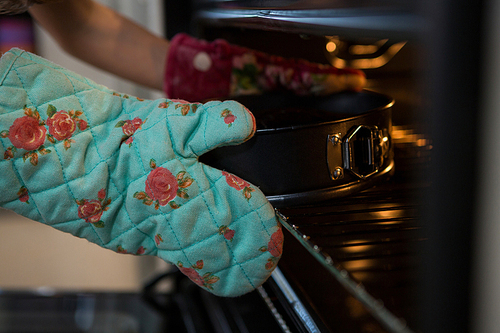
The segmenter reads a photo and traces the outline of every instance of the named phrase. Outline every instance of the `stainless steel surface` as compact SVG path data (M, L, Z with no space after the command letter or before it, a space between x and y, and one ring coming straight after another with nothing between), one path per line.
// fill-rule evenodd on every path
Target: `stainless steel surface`
M418 14L415 3L408 1L335 1L318 0L314 1L198 1L201 8L197 13L197 20L208 21L211 25L234 26L305 34L328 35L336 34L345 35L357 35L364 31L364 37L379 37L408 38L408 36L415 36L420 33L425 25L423 18Z
M343 169L340 167L336 167L333 172L332 175L332 179L336 180L338 179L342 179L343 177Z
M327 163L331 178L334 180L343 179L342 146L342 139L341 137L342 133L336 133L338 134L328 135L327 142L327 148L326 155Z
M372 127L363 125L359 125L350 129L342 143L343 153L342 157L344 169L348 170L361 179L366 179L378 172L383 165L386 159L390 158L390 136L387 129L385 129L386 135L383 135L383 130L379 130L376 126Z
M283 292L286 299L289 305L295 312L298 316L303 325L307 331L307 333L319 333L321 332L311 315L288 282L278 267L272 274L272 278Z

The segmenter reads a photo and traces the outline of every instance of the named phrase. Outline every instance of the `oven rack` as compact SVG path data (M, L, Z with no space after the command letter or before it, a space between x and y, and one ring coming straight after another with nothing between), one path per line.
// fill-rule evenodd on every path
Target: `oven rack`
M336 264L332 257L325 252L311 241L311 237L301 233L295 225L289 223L287 218L282 216L283 225L310 253L317 260L333 275L340 284L365 306L368 310L389 332L400 333L410 333L412 332L403 318L399 318L384 306L383 300L377 299L367 292L363 284L356 281L341 264ZM273 279L278 280L277 273L273 273Z

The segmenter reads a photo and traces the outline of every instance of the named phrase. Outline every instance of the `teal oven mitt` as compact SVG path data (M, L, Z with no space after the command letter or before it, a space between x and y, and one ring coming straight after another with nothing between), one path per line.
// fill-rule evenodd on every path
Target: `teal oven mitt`
M214 101L204 104L164 99L150 101L119 94L37 56L14 48L3 55L0 61L0 144L0 206L117 252L139 255L155 255L176 266L196 284L219 296L236 296L249 292L263 283L270 275L281 255L283 235L273 208L259 189L236 176L200 163L197 157L216 147L244 142L255 133L255 122L251 113L239 103L232 101Z

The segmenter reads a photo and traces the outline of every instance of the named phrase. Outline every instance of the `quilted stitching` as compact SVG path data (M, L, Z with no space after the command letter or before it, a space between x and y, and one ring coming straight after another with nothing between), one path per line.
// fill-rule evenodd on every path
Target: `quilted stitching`
M14 48L0 59L0 152L4 154L0 164L1 206L33 219L118 252L141 255L156 255L168 262L176 264L195 283L217 295L236 296L247 292L262 284L269 276L281 255L282 233L271 205L257 188L241 179L199 163L196 157L218 146L242 143L253 129L253 119L249 112L237 102L211 102L204 104L165 99L147 101L119 94L35 55ZM8 100L7 93L14 97Z

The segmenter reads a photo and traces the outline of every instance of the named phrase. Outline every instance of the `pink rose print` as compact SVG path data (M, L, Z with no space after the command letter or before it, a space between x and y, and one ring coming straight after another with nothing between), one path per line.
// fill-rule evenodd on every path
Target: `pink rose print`
M95 223L99 221L103 212L103 208L99 200L89 200L83 199L85 200L78 202L79 206L78 211L79 217L83 219L89 223Z
M78 207L78 214L80 218L85 220L85 222L93 224L95 227L102 228L105 226L103 221L101 219L103 212L108 210L108 206L111 202L111 198L106 198L106 194L105 189L101 189L98 193L98 200L94 199L90 200L86 199L76 200Z
M189 110L190 110L189 105L185 104L177 104L175 107L176 109L180 108L181 110L181 114L184 116L188 114Z
M130 120L126 120L122 127L122 129L123 133L127 136L131 136L135 133L136 129Z
M265 267L267 270L271 270L275 268L277 264L278 260L282 256L284 236L282 231L281 226L278 225L278 230L274 232L271 236L267 246L260 247L260 251L264 252L268 252L273 256L267 260Z
M98 195L98 199L100 200L104 200L106 195L105 189L104 188L100 190L99 189Z
M74 139L66 139L63 141L63 145L66 150L69 150L67 149L71 148L71 144L77 141L73 140Z
M56 107L49 104L47 108L47 124L49 128L49 134L47 134L47 138L50 142L55 144L58 141L63 141L63 145L66 150L71 149L71 144L75 142L71 137L77 129L83 130L87 129L88 125L86 121L79 118L83 113L82 111L69 110L68 112L63 110L57 111Z
M269 258L267 261L267 262L265 266L266 270L272 270L276 267L277 263L277 262L276 258L272 257L274 258Z
M133 141L133 137L131 135L129 138L125 140L125 144L129 145L129 147L130 147Z
M137 117L135 118L131 121L133 126L134 126L135 130L141 129L142 124L147 120L143 121L139 118Z
M38 154L35 152L28 152L23 155L23 159L24 163L28 158L33 166L36 166L38 163Z
M173 102L177 103L179 103L175 105L175 109L181 109L181 114L184 116L188 114L190 110L194 113L195 113L197 109L199 104L197 103L195 103L193 104L183 100L174 99Z
M51 117L47 120L47 124L49 127L49 133L57 140L61 141L70 138L75 131L77 127L76 122L66 111L58 111Z
M231 127L233 123L236 119L237 117L233 115L231 111L228 109L226 109L222 111L221 116L222 117L224 118L224 122L229 126L227 127Z
M9 139L13 145L6 148L4 155L4 159L8 160L13 158L18 149L23 149L28 151L23 154L23 161L29 159L32 165L36 166L38 163L38 154L44 155L52 152L44 147L45 137L47 130L45 127L45 122L41 120L39 112L35 109L35 111L29 108L25 107L24 112L25 116L15 119L9 130L4 130L0 132L0 137Z
M18 192L17 193L18 196L20 201L23 202L30 204L29 203L29 196L28 191L26 187L22 186Z
M13 124L9 129L9 139L16 148L28 150L30 151L38 149L45 141L46 128L40 125L40 121L34 117L30 116L25 116L16 119Z
M168 169L161 167L157 167L154 159L150 159L150 166L153 170L149 174L145 183L145 191L137 192L132 196L139 200L142 200L144 204L149 205L155 204L155 209L159 209L160 206L164 206L168 204L171 208L176 209L180 207L180 205L173 201L177 196L184 199L189 199L187 188L193 183L193 179L188 176L186 171L181 171L175 177Z
M251 194L254 190L250 185L249 183L238 177L229 173L222 171L222 175L224 175L229 186L230 186L243 193L244 197L248 200L251 198Z
M116 251L117 253L124 254L135 254L126 250L122 245L118 245ZM136 251L135 255L143 255L145 252L146 250L147 249L142 246L141 245L137 251Z
M222 171L222 173L226 178L227 183L232 187L238 190L239 191L245 188L246 187L250 186L250 184L242 179L234 175L228 173L224 171Z
M176 197L178 188L177 180L168 169L161 167L156 167L148 176L146 182L146 186L145 190L147 195L154 200L158 200L160 205L164 206Z
M130 96L126 94L121 94L117 92L113 92L112 95L115 96L127 99L130 99Z
M17 149L14 147L8 147L4 153L4 159L7 160L8 160L14 157L14 153Z
M194 180L188 176L186 171L180 171L177 175L176 177L178 186L177 195L178 196L182 198L186 199L190 198L187 192L187 188L192 184Z
M82 111L76 111L72 110L68 112L63 110L59 111L52 105L48 105L47 112L48 117L46 122L42 120L38 111L25 107L24 112L25 116L16 119L9 129L0 132L0 137L9 139L14 146L7 147L4 153L4 159L10 159L14 157L14 153L19 149L27 150L22 157L25 162L28 158L35 167L38 163L38 154L45 155L51 152L51 150L44 148L45 137L52 143L56 144L56 140L63 141L63 145L67 151L71 146L71 143L75 142L71 137L77 128L84 131L89 125L83 120L78 117L83 114ZM45 126L48 125L48 134Z
M121 245L118 245L117 248L116 252L122 254L128 254L128 251L124 249Z
M280 228L279 226L278 230L271 235L271 238L268 244L268 251L275 257L280 257L282 253L284 236L282 232L281 226Z
M168 108L172 103L173 102L166 100L168 101L162 102L158 105L158 108Z
M163 242L163 238L162 238L161 234L156 234L154 238L155 242L157 246L162 242Z
M113 92L112 95L115 96L120 97L126 99L130 99L132 97L130 96L126 94L121 94L117 92ZM134 98L138 101L144 101L144 99L142 98L132 96L133 99Z
M137 251L136 250L136 255L142 255L146 252L146 248L145 248L142 246L141 245Z
M88 123L84 120L80 120L78 123L79 128L82 132L83 131L88 127Z
M198 107L200 103L191 103L187 101L180 99L172 99L170 100L166 100L165 102L161 102L158 106L160 108L169 108L170 106L175 104L175 110L179 109L181 110L181 114L184 116L188 114L190 110L194 113L196 112Z
M199 286L204 287L208 289L213 290L213 284L220 280L220 278L214 275L210 272L205 273L202 277L197 271L203 269L204 264L202 260L198 260L195 264L190 267L184 267L180 260L177 264L179 270L191 280Z
M147 117L144 121L137 117L131 120L120 121L115 125L115 129L121 127L124 135L121 141L128 145L130 147L133 141L133 136L136 131L142 128L142 124L146 123Z
M233 237L234 237L235 231L231 229L227 226L224 225L219 228L219 234L224 236L225 239L232 241Z

